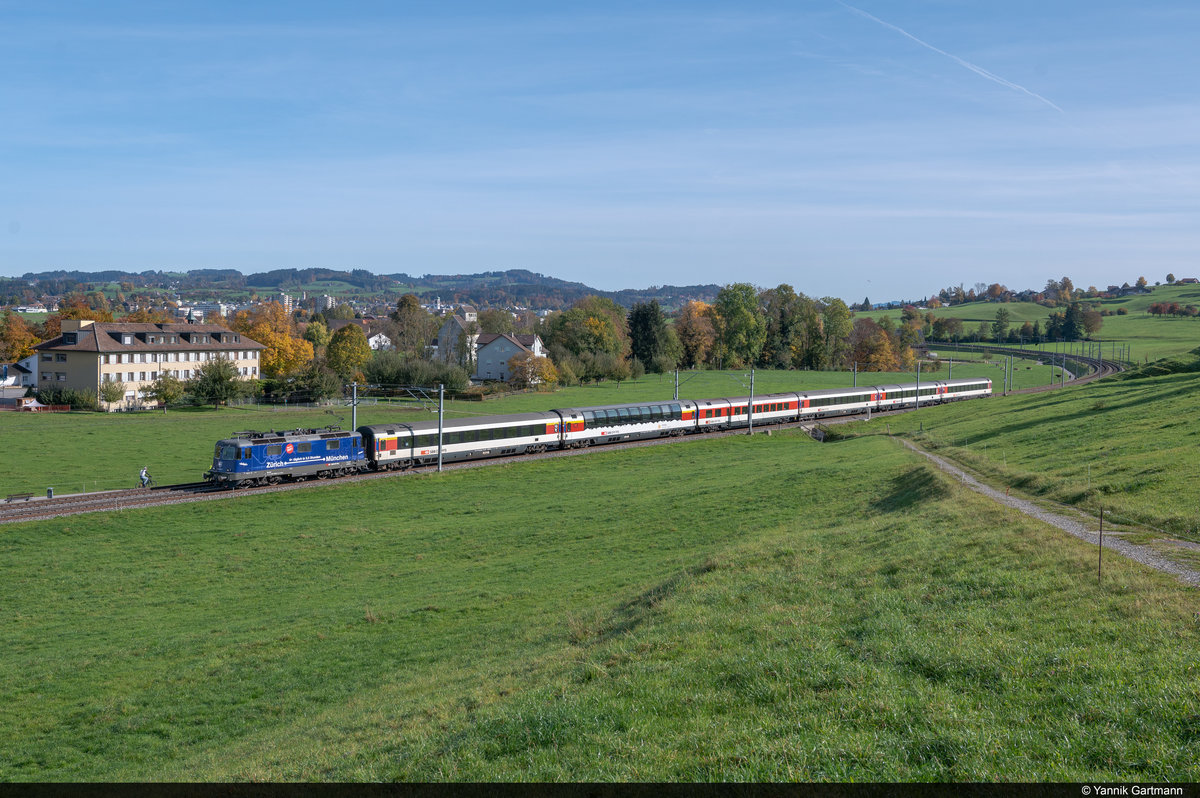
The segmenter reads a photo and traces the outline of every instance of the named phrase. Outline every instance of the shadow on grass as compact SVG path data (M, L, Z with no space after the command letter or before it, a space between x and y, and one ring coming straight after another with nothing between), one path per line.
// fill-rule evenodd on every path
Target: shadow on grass
M870 506L875 512L888 513L907 510L927 502L948 498L951 494L944 480L926 467L916 466L890 480L890 489L888 493L872 502Z
M661 602L672 596L687 582L720 567L714 559L708 559L703 563L686 568L660 583L623 603L607 616L597 612L590 617L569 615L566 622L571 643L580 644L593 641L600 643L619 637L635 629L650 617Z

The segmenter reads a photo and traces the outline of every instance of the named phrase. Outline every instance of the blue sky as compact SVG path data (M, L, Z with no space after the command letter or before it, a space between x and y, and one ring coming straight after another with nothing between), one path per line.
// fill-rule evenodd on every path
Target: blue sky
M46 270L328 267L422 274L525 268L603 288L742 281L853 300L919 297L951 284L999 281L1019 290L1065 275L1083 286L1200 275L1200 101L1196 90L1200 4L1189 2L972 2L967 0L719 3L423 3L389 2L0 2L0 275Z

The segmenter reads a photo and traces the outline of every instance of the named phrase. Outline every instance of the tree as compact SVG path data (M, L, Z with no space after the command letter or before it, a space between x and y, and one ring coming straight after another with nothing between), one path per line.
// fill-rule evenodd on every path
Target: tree
M396 351L408 357L417 358L424 356L426 348L438 329L438 320L421 306L419 300L414 294L409 293L400 297L396 311L389 316L392 324L389 330Z
M99 386L99 398L108 404L114 404L122 401L125 397L126 390L125 383L121 381L102 381Z
M721 288L713 305L715 330L718 355L728 367L739 368L757 361L766 339L766 324L758 305L757 293L752 285L745 283L734 283Z
M211 402L215 408L240 394L240 390L237 370L233 361L223 357L219 357L201 364L187 384L188 392L202 402Z
M296 336L292 319L278 302L270 302L236 313L231 323L232 329L266 346L260 357L260 370L265 376L278 377L298 370L313 358L314 352L312 343Z
M469 372L474 371L475 359L475 349L472 345L472 341L477 339L480 331L477 323L473 321L468 321L455 339L453 350L456 363Z
M998 343L1002 342L1006 338L1010 322L1010 312L1004 307L998 309L995 315L995 321L992 323L991 328L993 339Z
M313 347L315 353L319 352L328 345L330 338L330 334L327 325L322 321L313 320L308 323L302 336L304 340L308 341Z
M935 319L932 325L932 337L935 339L948 341L952 340L956 341L962 336L964 327L962 319L947 317Z
M1103 321L1101 313L1095 310L1089 310L1082 313L1081 322L1084 331L1089 337L1099 332L1102 327Z
M864 318L854 320L847 342L850 357L860 371L894 371L898 369L898 360L892 345L892 340L886 329L874 320Z
M326 350L326 362L333 371L345 378L354 378L371 358L371 349L363 331L358 324L347 324L332 335Z
M314 402L339 396L343 388L343 382L339 375L330 368L317 362L313 361L299 374L294 384L296 388Z
M1143 276L1140 276L1136 282L1136 287L1139 289L1144 289L1147 287L1148 283L1147 279Z
M1168 273L1166 276L1166 281L1169 285L1173 285L1176 279L1174 273Z
M714 342L715 336L711 318L711 307L705 303L698 301L690 301L680 312L674 327L681 349L680 363L686 367L695 367L707 361Z
M848 340L853 327L853 321L848 308L842 300L835 298L827 298L823 300L825 307L822 315L825 356L825 366L839 370L845 366L850 347Z
M545 341L548 347L557 344L578 357L588 352L595 353L622 354L624 347L625 312L609 300L602 300L597 297L586 297L566 311L554 314L547 323Z
M38 339L31 325L14 312L5 310L0 316L0 363L15 363L33 354L33 347L38 343Z
M179 379L168 372L160 372L159 376L149 387L144 390L144 396L165 406L177 404L181 401L186 391L184 383Z
M1083 325L1083 312L1079 303L1072 303L1068 308L1065 314L1062 329L1062 337L1067 341L1074 341L1078 340L1082 337Z
M661 371L669 346L669 327L660 306L655 299L648 303L636 303L628 315L628 325L632 355L652 371Z
M796 360L803 360L806 347L805 335L808 315L814 312L812 300L795 292L789 284L782 284L775 288L766 290L760 294L759 299L766 326L763 346L758 363L769 368L788 368L793 366Z
M477 316L479 328L482 333L504 334L515 332L515 321L513 315L506 310L490 308L480 311Z
M518 353L509 359L507 366L510 372L509 384L521 389L525 389L535 386L551 389L558 383L558 374L554 365L549 358L536 356L531 353Z

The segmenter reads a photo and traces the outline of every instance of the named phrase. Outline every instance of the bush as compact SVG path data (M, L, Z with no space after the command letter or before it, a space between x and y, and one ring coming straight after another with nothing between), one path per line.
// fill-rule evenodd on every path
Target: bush
M470 383L469 374L460 366L429 360L407 358L396 352L379 351L375 354L364 368L364 375L368 383L387 389L399 390L405 387L418 386L429 388L436 387L439 383L444 385L446 390L452 392L461 392L466 390Z
M44 388L37 391L36 398L40 403L50 405L68 405L77 410L99 410L98 398L95 391L90 389Z

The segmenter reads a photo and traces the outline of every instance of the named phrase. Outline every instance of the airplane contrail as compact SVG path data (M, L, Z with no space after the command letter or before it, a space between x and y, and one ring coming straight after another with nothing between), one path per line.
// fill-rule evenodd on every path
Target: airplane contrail
M1063 109L1048 99L1020 85L1007 80L987 70L950 53L940 49L922 40L899 27L878 18L862 10L847 4L838 0L839 4L851 11L865 18L875 22L908 38L926 48L953 60L965 68L987 79L1006 87L1026 94L1048 105L1061 113L1066 114Z

